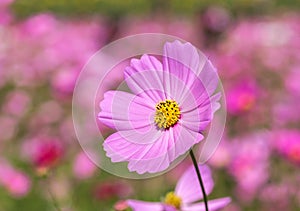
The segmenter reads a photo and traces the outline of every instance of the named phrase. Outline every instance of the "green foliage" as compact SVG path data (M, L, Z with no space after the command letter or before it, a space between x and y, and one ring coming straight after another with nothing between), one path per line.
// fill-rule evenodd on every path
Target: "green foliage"
M101 0L63 0L59 1L45 0L41 1L37 0L23 1L19 0L12 6L17 16L21 17L25 17L35 13L42 12L53 12L59 15L66 16L76 16L76 17L84 15L101 15L108 16L112 18L117 18L126 14L135 14L148 13L151 7L151 1L143 0L133 1L135 0L125 0L127 1L119 0L113 0L109 1Z
M159 0L79 0L63 0L59 1L47 0L17 0L13 6L13 8L17 16L22 18L38 12L52 12L62 16L72 16L101 15L114 19L117 19L127 15L144 15L155 14L155 12L163 12L163 14L186 15L193 15L196 13L200 12L211 5L220 5L226 8L236 15L254 15L264 13L276 12L287 9L296 11L300 9L300 1L292 0L283 1L279 0L270 1L260 0L225 0L227 1L219 0L204 1L196 0L165 0L167 1Z

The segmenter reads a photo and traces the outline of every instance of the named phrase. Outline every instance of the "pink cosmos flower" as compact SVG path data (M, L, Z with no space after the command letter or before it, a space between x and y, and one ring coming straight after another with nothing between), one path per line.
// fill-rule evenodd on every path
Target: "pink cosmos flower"
M127 204L135 211L191 211L205 211L205 206L203 202L193 203L203 198L197 177L196 172L192 165L182 176L177 184L174 192L169 192L165 197L163 202L147 202L135 200L127 200ZM207 194L211 193L214 185L210 169L206 166L199 166L202 175L203 181L205 188ZM226 206L231 200L228 196L223 198L208 201L208 206L210 211L218 210Z
M125 70L125 81L133 94L121 91L109 91L104 94L104 99L100 104L101 110L98 116L99 120L108 126L117 130L117 132L111 135L104 141L103 145L104 149L113 162L129 162L128 167L129 171L135 171L140 174L147 172L153 173L162 171L168 168L171 162L188 151L192 146L200 142L203 138L202 131L206 128L213 118L213 114L219 107L218 101L221 97L220 93L213 95L218 85L218 79L215 68L207 58L199 54L196 48L189 43L182 43L178 41L170 43L166 43L164 47L162 63L155 56L144 55L139 59L132 59L130 65Z

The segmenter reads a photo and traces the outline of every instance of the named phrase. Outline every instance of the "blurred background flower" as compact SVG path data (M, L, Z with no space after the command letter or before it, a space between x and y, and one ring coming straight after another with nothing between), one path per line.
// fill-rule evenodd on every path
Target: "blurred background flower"
M212 199L224 196L230 196L233 202L223 210L233 211L246 210L287 210L296 211L300 209L300 193L298 189L300 170L300 115L299 111L300 97L300 1L293 0L287 1L273 0L237 1L233 0L225 1L215 0L209 1L187 0L162 1L82 0L42 1L0 0L0 180L0 210L11 211L22 210L54 210L53 197L64 210L100 210L127 209L121 202L129 197L149 201L154 201L174 187L179 177L189 164L189 158L168 174L144 181L121 180L100 170L84 153L77 142L72 123L71 101L74 87L80 71L89 58L99 49L110 42L127 35L145 32L156 32L174 35L189 41L207 54L218 69L225 90L228 113L227 126L222 143L208 163L212 168L215 182L214 192L208 197ZM122 78L122 69L113 73L113 77L107 80L104 91L117 87ZM41 176L47 176L48 183L41 182ZM99 128L109 134L107 128ZM49 196L49 189L53 196Z

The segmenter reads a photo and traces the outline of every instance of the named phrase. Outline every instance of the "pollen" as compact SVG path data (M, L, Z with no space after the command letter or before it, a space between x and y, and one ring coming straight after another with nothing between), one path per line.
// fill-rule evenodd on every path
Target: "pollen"
M182 199L173 192L171 192L167 193L167 194L164 201L165 204L173 206L177 209L180 209L182 201Z
M156 106L156 111L154 120L158 128L163 129L167 129L173 126L177 123L180 118L180 110L179 106L177 102L173 100L167 100L159 102Z

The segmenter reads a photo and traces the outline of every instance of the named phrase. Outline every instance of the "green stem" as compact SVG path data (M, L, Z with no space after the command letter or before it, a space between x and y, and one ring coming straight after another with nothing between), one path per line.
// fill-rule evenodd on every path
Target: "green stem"
M190 155L194 165L198 178L202 192L205 206L205 210L208 211L209 211L208 206L207 196L205 190L202 178L200 172L198 165L198 164L195 157L193 152L191 148L190 153Z
M59 204L56 199L50 188L50 184L49 181L50 179L48 174L47 174L43 177L45 178L40 178L40 181L47 190L48 193L53 204L52 204L57 211L62 211L62 210L59 205Z
M57 201L51 191L49 187L48 188L48 192L50 196L53 203L53 205L57 211L62 211Z

